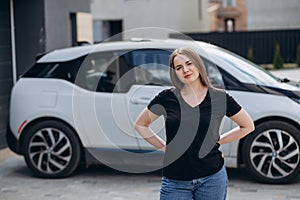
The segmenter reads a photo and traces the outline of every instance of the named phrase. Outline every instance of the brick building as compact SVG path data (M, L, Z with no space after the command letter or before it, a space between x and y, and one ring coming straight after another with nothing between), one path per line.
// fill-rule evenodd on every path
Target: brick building
M215 31L220 32L242 31L246 31L247 29L247 0L210 0L208 9L210 17L210 31L215 32Z

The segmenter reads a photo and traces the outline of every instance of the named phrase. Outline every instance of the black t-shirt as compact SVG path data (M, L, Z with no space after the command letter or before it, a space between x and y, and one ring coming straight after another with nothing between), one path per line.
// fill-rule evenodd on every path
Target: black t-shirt
M199 105L192 107L182 98L178 89L167 89L159 93L147 106L149 110L157 115L163 115L165 120L166 138L167 147L165 153L163 175L168 178L180 180L191 180L207 176L215 173L221 169L224 164L224 159L222 158L222 154L219 150L220 145L216 142L219 140L219 131L222 120L225 116L231 117L232 116L241 110L241 106L229 95L223 90L210 87L204 99Z

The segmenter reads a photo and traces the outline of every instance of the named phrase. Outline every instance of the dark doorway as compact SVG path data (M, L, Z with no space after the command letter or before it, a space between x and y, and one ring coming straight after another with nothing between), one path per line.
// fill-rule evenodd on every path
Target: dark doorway
M122 34L123 29L122 20L106 20L108 21L103 21L103 29L105 33L105 34L103 35L107 37L103 39L108 39L110 41L119 41L123 39Z
M227 19L225 19L225 31L227 32L231 32L235 31L235 19L229 18Z

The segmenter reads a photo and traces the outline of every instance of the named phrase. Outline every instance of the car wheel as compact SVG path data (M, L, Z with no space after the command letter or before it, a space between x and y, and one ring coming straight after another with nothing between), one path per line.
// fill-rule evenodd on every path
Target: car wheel
M246 166L250 173L258 180L265 183L285 183L290 182L297 178L300 172L300 137L299 130L289 123L281 121L271 121L263 123L257 125L255 131L248 136L247 137L244 143L243 154Z
M79 142L73 130L62 122L51 120L47 121L44 121L34 125L22 134L26 134L24 140L24 155L27 166L37 175L41 177L54 178L65 177L73 173L78 166L80 161L81 147Z

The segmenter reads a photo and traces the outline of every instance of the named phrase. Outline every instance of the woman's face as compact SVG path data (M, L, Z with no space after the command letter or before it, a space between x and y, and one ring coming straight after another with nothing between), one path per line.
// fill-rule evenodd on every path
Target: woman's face
M174 69L177 76L180 81L184 84L190 84L194 82L195 81L199 81L199 71L198 69L192 61L187 56L180 54L179 54L175 56L173 61L174 65Z

